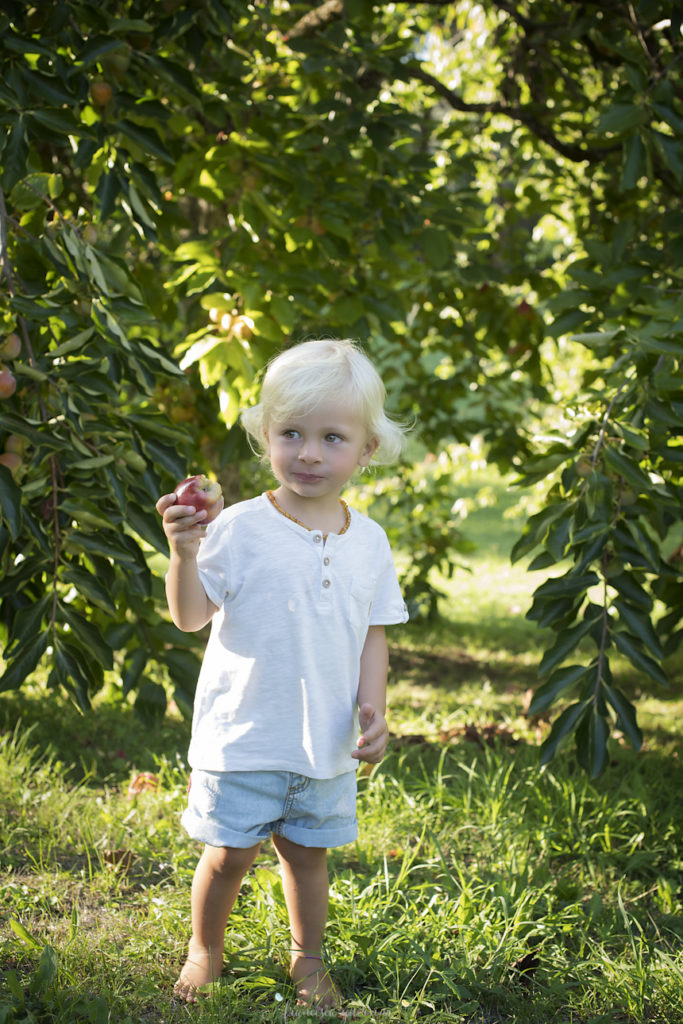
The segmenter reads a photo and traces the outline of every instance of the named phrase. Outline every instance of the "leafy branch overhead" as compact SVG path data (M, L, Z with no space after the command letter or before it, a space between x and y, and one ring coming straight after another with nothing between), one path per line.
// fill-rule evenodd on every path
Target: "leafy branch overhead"
M680 641L681 400L681 290L683 147L680 15L673 4L486 3L367 4L361 0L259 5L253 11L234 0L149 4L131 0L92 5L69 0L61 5L5 4L0 19L3 77L0 83L0 257L4 296L0 349L0 631L4 644L1 688L12 688L42 669L83 707L109 677L151 717L162 713L169 695L189 710L200 642L175 631L161 612L165 547L153 500L188 472L211 471L235 499L250 457L236 418L252 399L263 365L287 341L321 333L361 337L385 376L394 413L419 420L419 443L430 456L479 435L491 459L547 492L514 552L547 573L529 613L551 635L532 711L559 709L543 755L547 759L572 735L588 770L598 772L608 760L608 735L615 725L638 746L633 688L660 684ZM412 608L434 615L439 604L433 567L452 573L469 544L453 513L454 482L429 461L406 468L399 490L377 478L375 502L413 557L403 580Z

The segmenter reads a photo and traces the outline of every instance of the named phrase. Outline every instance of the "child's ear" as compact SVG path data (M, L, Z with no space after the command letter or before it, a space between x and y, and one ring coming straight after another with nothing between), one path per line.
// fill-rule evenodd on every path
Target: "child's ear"
M368 440L361 453L358 464L364 468L368 465L379 445L379 441L373 437Z

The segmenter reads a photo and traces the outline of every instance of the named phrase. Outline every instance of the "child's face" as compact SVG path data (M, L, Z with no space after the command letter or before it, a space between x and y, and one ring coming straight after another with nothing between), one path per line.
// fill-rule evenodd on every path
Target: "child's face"
M321 406L306 414L295 416L288 420L272 421L267 432L268 454L273 472L280 484L301 497L317 499L332 497L337 498L357 467L367 466L378 443L368 436L365 424L360 416L341 401Z

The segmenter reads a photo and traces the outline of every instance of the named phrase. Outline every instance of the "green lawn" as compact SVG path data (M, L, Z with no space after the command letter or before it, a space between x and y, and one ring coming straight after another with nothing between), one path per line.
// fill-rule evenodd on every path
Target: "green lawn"
M597 782L585 778L567 749L550 768L539 770L536 745L549 725L524 718L524 697L532 683L543 640L523 616L537 580L507 563L507 551L520 525L499 515L512 496L501 495L496 506L472 514L465 527L480 545L470 569L447 582L442 621L392 629L391 724L395 739L383 764L360 778L360 839L330 855L332 883L326 956L350 1006L361 1021L469 1022L473 1024L683 1023L683 783L680 678L667 694L642 695L637 707L648 738L639 755L614 738L610 767ZM274 854L267 847L245 883L226 938L226 973L213 996L192 1012L172 1002L171 987L187 942L189 889L198 849L178 825L186 789L188 725L172 713L152 731L110 692L88 718L38 688L0 696L0 856L3 868L0 925L0 1022L93 1022L282 1022L299 1019L285 974L288 946L286 914ZM155 774L158 788L129 797L128 783L141 770Z

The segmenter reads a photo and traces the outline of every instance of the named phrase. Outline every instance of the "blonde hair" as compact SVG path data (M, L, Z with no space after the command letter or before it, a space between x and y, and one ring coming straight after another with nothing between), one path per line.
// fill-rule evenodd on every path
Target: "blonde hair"
M327 400L344 401L363 419L368 435L379 443L371 461L380 464L388 464L398 460L404 445L404 428L389 418L384 409L386 389L373 364L354 341L324 339L304 342L282 352L270 362L264 375L259 404L242 411L241 423L258 451L264 452L267 445L267 430L271 422L286 420L296 415L305 415Z

